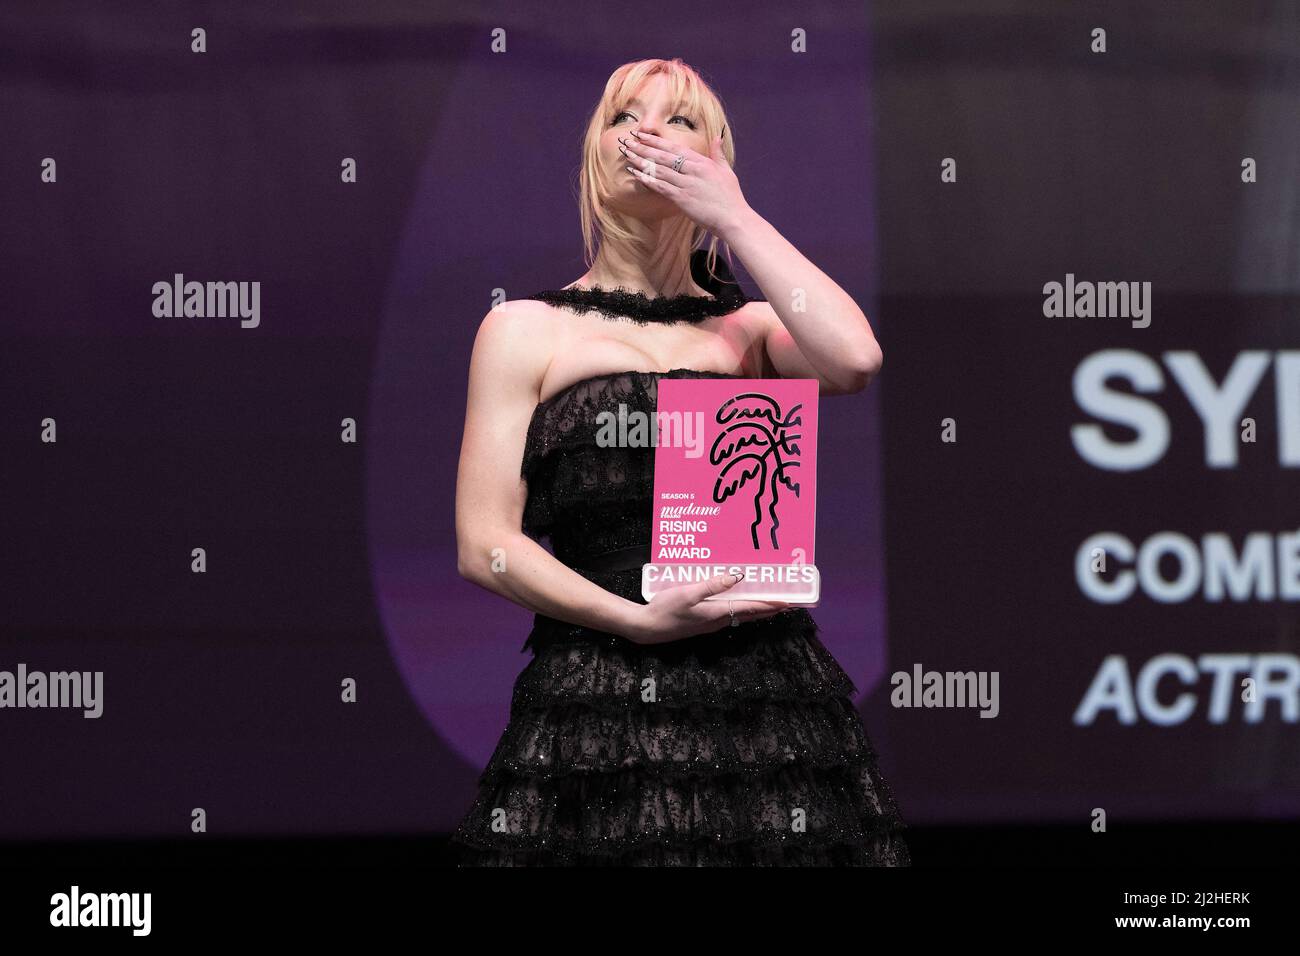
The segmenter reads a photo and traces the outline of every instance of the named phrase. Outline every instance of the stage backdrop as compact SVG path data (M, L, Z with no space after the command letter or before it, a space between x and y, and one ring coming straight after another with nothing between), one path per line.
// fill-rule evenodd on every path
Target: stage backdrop
M904 802L924 819L1063 820L1086 826L1103 809L1111 826L1139 819L1294 817L1300 807L1300 447L1300 123L1300 20L1296 3L993 3L877 4L873 30L881 276L890 667L900 699L881 703ZM959 688L995 689L996 704L962 701Z
M4 486L0 670L102 673L99 710L0 708L0 838L188 834L197 807L212 834L438 831L455 825L505 719L531 615L456 576L452 503L470 344L496 289L511 297L568 284L583 272L574 192L582 124L612 69L632 58L681 55L714 82L734 122L740 179L751 204L865 305L885 349L885 371L868 393L822 404L819 551L823 637L864 693L859 702L908 821L1086 820L1098 806L1123 819L1293 815L1297 808L1300 371L1297 97L1300 28L1293 3L1208 3L1173 18L1165 4L758 3L572 4L380 3L358 4L17 4L0 9L4 299L0 386ZM169 315L170 288L188 281L234 283L243 315ZM928 684L927 673L971 674L976 701L956 701L957 681Z

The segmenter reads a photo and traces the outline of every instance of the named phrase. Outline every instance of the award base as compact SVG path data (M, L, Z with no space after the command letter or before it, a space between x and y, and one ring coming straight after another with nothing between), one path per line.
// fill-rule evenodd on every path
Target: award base
M780 601L797 606L813 607L818 604L820 592L820 575L815 565L805 563L793 564L760 564L754 563L702 564L646 563L642 569L642 596L648 602L658 593L676 587L706 580L719 573L741 572L745 577L726 591L705 600L742 599Z

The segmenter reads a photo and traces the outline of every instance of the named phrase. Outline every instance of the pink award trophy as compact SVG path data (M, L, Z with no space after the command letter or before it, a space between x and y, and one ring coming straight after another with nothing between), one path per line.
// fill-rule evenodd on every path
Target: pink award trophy
M659 591L735 570L746 577L715 599L739 598L785 601L798 606L816 606L821 585L814 561L818 382L814 379L727 379L660 379L654 424L655 472L651 520L651 561L642 568L642 595L648 601Z

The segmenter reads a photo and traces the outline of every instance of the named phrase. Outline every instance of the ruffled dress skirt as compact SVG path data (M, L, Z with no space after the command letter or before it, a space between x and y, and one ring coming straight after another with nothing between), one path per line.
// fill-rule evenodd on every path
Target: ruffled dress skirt
M817 636L817 625L805 609L791 609L769 618L672 643L648 646L539 615L524 647L535 654L515 683L508 725L478 782L477 796L452 838L461 866L909 866L903 821L851 698L857 689ZM638 571L588 575L610 590L635 593Z

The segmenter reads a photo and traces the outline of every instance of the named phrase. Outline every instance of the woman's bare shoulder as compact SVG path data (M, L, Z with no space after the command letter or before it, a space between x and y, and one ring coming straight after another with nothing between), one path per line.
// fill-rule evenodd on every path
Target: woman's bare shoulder
M534 395L538 394L546 371L559 346L560 330L554 308L538 300L522 298L502 302L492 307L482 319L475 337L471 362L471 378L478 372L484 380L500 384L508 383Z
M480 334L485 331L501 334L525 334L537 337L548 337L557 330L556 309L544 301L526 298L518 298L504 301L490 308L480 323Z

